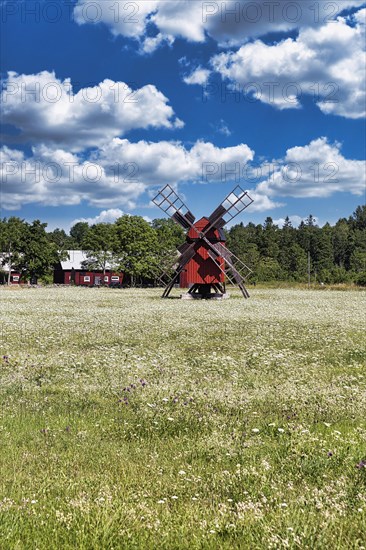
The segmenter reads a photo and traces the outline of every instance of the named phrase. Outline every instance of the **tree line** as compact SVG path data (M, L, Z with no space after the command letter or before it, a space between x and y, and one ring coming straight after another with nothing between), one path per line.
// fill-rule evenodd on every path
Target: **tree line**
M6 283L8 274L3 271L5 263L22 274L23 278L40 278L47 282L52 282L52 270L59 260L67 257L67 250L76 249L84 250L87 258L84 267L103 271L109 267L117 271L123 271L132 285L149 282L157 283L159 274L173 264L177 248L185 239L184 231L170 219L158 219L148 222L140 216L123 215L113 223L99 223L91 226L86 222L77 222L67 234L62 228L47 232L47 224L37 220L30 223L16 217L0 219L0 241L2 281ZM348 219L342 217L333 227L328 223L321 227L317 225L312 214L295 229L287 216L281 229L274 223L271 217L267 217L263 224L239 223L226 231L228 248L253 270L251 280L255 282L278 281L307 282L309 265L312 282L341 283L353 282L366 285L366 206L359 206Z
M234 226L228 231L228 245L231 251L246 263L254 272L253 279L259 281L292 281L303 282L307 280L309 266L312 281L327 283L366 282L366 206L359 206L353 214L347 219L341 217L333 227L328 222L322 227L318 227L312 214L295 229L287 216L282 228L274 224L272 218L267 217L263 225L257 225L250 223L244 226L242 223Z

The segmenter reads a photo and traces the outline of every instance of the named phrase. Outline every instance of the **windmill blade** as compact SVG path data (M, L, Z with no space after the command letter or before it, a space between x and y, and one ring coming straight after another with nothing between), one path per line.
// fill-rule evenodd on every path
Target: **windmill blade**
M186 241L180 245L177 249L180 255L183 255L190 246L191 244L193 244Z
M235 283L228 274L222 267L218 259L217 253L212 251L213 250L208 250L208 254L209 256L213 261L219 269L227 278L232 285L236 284Z
M164 286L167 285L168 281L171 281L171 273L173 269L173 267L176 272L182 262L185 266L188 260L189 261L190 252L188 254L189 256L185 256L185 253L188 251L188 249L193 248L194 243L184 242L176 250L174 255L171 255L170 262L166 264L167 267L165 267L164 271L161 272L161 274L158 277L159 280ZM186 257L188 257L189 259L186 260Z
M203 237L204 242L208 245L210 249L208 253L213 260L218 264L217 259L219 257L223 257L230 271L235 282L240 289L242 293L245 298L249 298L249 293L244 285L244 278L233 263L233 257L240 261L236 256L232 254L229 250L220 243L211 243L207 238ZM247 267L242 261L243 266Z
M164 290L163 295L162 293L162 298L167 298L169 295L179 275L179 273L175 273L174 277L171 280L167 285Z
M217 230L221 228L239 214L251 204L253 200L246 191L245 191L238 185L221 203L208 218L210 223L205 233L213 227Z
M179 258L178 267L177 269L181 271L189 261L193 258L196 253L196 242L191 242L193 243L188 243L187 242L188 246L187 248L186 246L184 251Z
M177 250L176 253L168 258L164 264L164 268L163 269L157 277L160 282L163 286L166 286L168 282L171 279L172 273L176 271L178 264L179 256L178 258Z
M225 246L219 242L214 244L216 250L215 252L224 258L227 263L230 262L240 274L244 281L253 271L241 260L232 252Z
M184 251L181 255L178 261L178 265L172 278L171 278L166 286L162 297L168 297L169 294L173 287L175 282L187 263L193 258L196 253L196 243L195 242L191 243L184 243L180 248L184 247ZM167 273L165 272L162 277ZM189 246L183 246L187 244Z
M236 284L240 289L245 299L250 297L249 293L244 284L244 279L242 276L231 263L229 259L225 259L225 262L228 266L234 280L232 280L228 273L224 272L232 285ZM217 252L209 251L208 253L212 260L220 267L221 271L223 271L220 266L216 256Z
M193 254L192 252L195 243L184 242L183 244L179 246L173 258L172 256L169 264L161 274L158 278L165 285L167 284L167 280L171 281L171 271L174 267L175 272L180 269L181 265L185 266L186 264L193 256L195 252Z
M189 229L192 225L195 219L194 215L189 210L177 194L168 183L152 200L152 202L173 219L177 223L185 229Z

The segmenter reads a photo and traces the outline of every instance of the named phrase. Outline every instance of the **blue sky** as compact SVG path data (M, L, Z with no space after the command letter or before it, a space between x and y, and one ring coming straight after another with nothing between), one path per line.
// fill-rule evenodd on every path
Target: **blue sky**
M255 201L237 221L261 223L268 215L279 222L288 214L297 223L311 213L322 223L349 216L365 199L365 97L364 52L365 4L359 0L345 0L333 4L303 0L299 2L250 0L220 2L160 0L128 2L79 0L2 2L1 74L2 82L2 135L1 216L17 215L29 220L40 218L50 226L68 229L75 220L111 221L124 212L152 218L160 217L160 211L151 205L150 198L166 182L176 187L196 215L208 214L238 183L252 195Z

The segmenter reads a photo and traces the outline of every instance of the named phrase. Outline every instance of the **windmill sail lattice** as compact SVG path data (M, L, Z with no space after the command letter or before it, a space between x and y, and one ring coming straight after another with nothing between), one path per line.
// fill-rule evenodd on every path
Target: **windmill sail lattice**
M221 228L228 223L250 205L254 200L249 196L247 192L243 191L241 187L237 186L222 202L208 218L212 227Z
M175 221L185 229L191 227L195 219L195 218L180 198L169 184L168 184L154 197L153 202L167 214L172 217Z

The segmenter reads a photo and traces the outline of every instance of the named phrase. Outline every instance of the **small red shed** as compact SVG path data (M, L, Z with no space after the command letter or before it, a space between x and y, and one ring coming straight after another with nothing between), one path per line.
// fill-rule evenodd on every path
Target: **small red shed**
M11 273L10 282L13 284L20 284L21 282L21 275L20 273L16 271L12 271Z
M6 261L7 256L5 252L0 252L0 284L7 284L9 279L9 265ZM19 271L15 269L11 269L10 278L10 284L19 285L22 281L22 275Z

